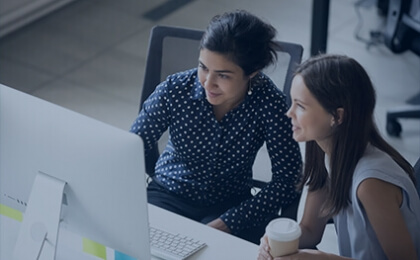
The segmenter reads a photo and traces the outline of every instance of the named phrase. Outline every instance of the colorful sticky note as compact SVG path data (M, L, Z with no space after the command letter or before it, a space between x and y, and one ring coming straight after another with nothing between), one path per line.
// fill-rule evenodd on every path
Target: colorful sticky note
M7 206L3 204L0 204L0 214L13 219L18 220L16 221L22 222L23 220L23 216L22 212L19 211Z
M106 248L105 246L94 241L90 240L86 238L83 238L83 252L96 256L105 260L107 259L106 254Z
M115 260L136 260L136 259L132 257L118 251L115 251L114 258L115 256Z

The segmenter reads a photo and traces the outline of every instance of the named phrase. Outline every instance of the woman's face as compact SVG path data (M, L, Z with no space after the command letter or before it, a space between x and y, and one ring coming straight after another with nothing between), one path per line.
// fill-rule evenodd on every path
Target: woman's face
M293 132L293 137L297 142L315 141L322 147L323 147L322 143L329 140L332 132L332 127L334 124L334 117L326 111L310 92L305 83L302 77L298 74L294 78L292 82L291 92L292 104L286 115L292 120Z
M243 70L237 65L219 53L210 51L206 49L201 49L199 58L198 75L201 84L205 90L208 102L214 106L222 107L228 110L232 109L238 105L245 97L248 87L248 79L250 78L245 76Z

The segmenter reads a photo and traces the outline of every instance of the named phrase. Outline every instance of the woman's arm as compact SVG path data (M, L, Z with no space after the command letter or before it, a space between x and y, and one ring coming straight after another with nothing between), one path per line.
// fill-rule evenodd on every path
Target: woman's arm
M326 224L329 218L321 216L321 208L327 196L325 189L309 192L308 192L305 204L304 213L300 225L302 232L299 242L299 248L310 248L308 249L301 249L298 253L282 257L273 258L269 253L269 246L265 235L261 240L261 242L258 259L261 260L284 260L307 259L350 259L316 250L310 249L316 247L319 243L321 241Z
M363 181L359 186L357 192L357 196L366 211L368 218L385 253L389 259L417 259L416 252L414 245L400 210L400 206L403 200L403 196L401 188L387 182L378 179L370 178Z
M207 225L219 230L223 231L227 233L231 233L231 231L229 227L219 218L216 219L208 223Z
M321 216L321 211L323 204L327 198L327 194L325 189L314 191L308 191L308 192L305 204L304 211L300 225L302 232L299 242L299 248L315 248L320 242L322 238L325 228L329 218Z
M298 143L292 139L292 128L290 120L284 115L287 110L287 105L275 86L265 85L259 89L258 93L264 102L258 102L249 108L251 110L256 110L251 119L246 121L250 124L248 127L237 126L244 129L244 133L248 133L252 138L246 137L242 143L250 152L247 158L253 158L255 164L255 158L253 152L257 153L257 148L265 141L271 162L272 178L257 194L236 207L232 208L227 211L219 218L231 229L232 233L239 233L241 230L259 226L265 223L267 219L277 215L282 207L287 208L299 194L295 187L300 178L302 165L301 153Z
M158 141L164 132L168 129L170 120L170 111L169 113L170 105L167 97L168 79L158 85L155 90L147 99L144 103L142 108L136 119L134 121L131 127L130 132L134 133L140 136L143 140L146 152L150 150L154 144Z

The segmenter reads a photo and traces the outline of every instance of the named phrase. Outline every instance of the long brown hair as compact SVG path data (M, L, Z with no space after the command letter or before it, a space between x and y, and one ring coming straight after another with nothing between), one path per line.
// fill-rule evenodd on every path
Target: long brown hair
M337 118L337 108L343 108L344 112L342 123L336 126L332 136L330 162L330 182L324 161L325 154L315 141L306 142L305 166L301 186L308 184L310 191L327 188L329 196L324 205L324 211L327 216L335 215L349 204L350 200L349 193L355 167L369 143L390 155L393 160L409 175L414 183L415 179L412 166L392 147L382 138L376 126L373 113L376 101L376 94L372 83L367 73L361 65L353 59L346 56L323 54L312 58L301 64L295 73L301 75L308 89L325 110Z

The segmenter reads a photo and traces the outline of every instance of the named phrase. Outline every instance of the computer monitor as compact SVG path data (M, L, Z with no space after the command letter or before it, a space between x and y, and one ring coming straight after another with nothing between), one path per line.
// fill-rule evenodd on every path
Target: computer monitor
M137 259L150 259L149 235L144 158L142 140L136 135L5 86L0 84L0 211L2 219L6 219L8 214L16 216L21 213L23 218L16 233L6 235L2 232L1 259L54 259L61 242L61 233L70 232ZM14 249L6 248L12 244ZM77 259L70 257L66 259Z

